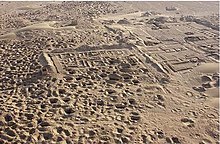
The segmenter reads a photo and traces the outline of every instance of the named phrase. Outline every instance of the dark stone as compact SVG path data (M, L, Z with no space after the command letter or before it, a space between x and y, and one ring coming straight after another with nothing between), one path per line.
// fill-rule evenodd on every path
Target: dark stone
M51 126L50 125L50 123L45 121L42 121L40 125L43 127Z
M97 105L103 106L104 105L104 101L100 99L97 100Z
M132 115L131 118L131 120L135 121L139 121L141 119L139 115Z
M121 103L120 104L116 104L115 107L118 108L123 109L127 106L125 104Z
M13 118L12 117L10 114L6 114L5 117L5 121L10 122L8 121L12 121Z
M26 116L28 120L32 120L34 116L33 114L27 113L24 115Z
M97 133L95 131L91 130L89 130L89 135L91 136L93 136Z
M123 143L129 143L129 139L128 138L123 136L121 139Z
M15 137L16 135L16 133L12 130L8 128L6 128L5 131L7 134L8 135L12 137Z
M45 140L47 140L52 139L53 135L54 134L48 133L43 133L43 136Z
M113 80L118 81L122 79L123 78L119 75L114 73L115 74L110 74L109 77L110 80Z
M117 128L117 132L120 133L124 132L123 131L123 129L121 128Z
M172 140L175 144L180 144L180 142L178 138L176 137L173 137L171 138Z
M66 114L70 114L74 113L74 110L71 108L65 108L64 110Z
M128 100L131 105L135 105L136 104L136 100L132 98L129 98Z
M193 87L194 90L200 92L205 92L206 90L206 88L202 87Z
M63 141L63 138L59 136L58 135L57 142Z
M50 101L51 104L57 103L58 101L58 99L56 98L51 98Z

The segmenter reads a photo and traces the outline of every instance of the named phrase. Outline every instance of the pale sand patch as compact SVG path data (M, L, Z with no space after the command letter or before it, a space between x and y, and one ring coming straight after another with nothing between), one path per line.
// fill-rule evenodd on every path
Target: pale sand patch
M38 6L32 6L26 5L28 6L20 7L16 10L32 10L37 9L42 7Z
M4 35L2 35L0 37L0 39L15 39L17 37L15 33L12 32Z
M36 24L35 24L21 28L15 31L17 32L29 30L42 29L51 29L55 30L66 29L75 29L75 26L69 26L56 28L52 26L57 22L55 21L47 21L49 22L44 22Z
M57 22L51 21L50 22L46 22L35 24L25 27L21 28L15 31L17 32L29 30L40 29L54 29L54 27L49 26L52 25L56 23Z
M212 97L218 98L219 96L219 91L220 89L218 88L210 88L212 89L207 89L206 94Z
M35 24L21 28L6 34L0 36L0 39L13 39L17 38L16 33L24 31L33 30L37 30L41 29L48 30L46 29L59 30L68 30L75 29L75 26L69 26L56 28L51 26L53 25L57 22L53 21L50 21L48 22L44 22L36 24Z
M194 69L196 70L203 73L214 73L219 72L219 64L217 63L204 63L202 64L196 68Z
M213 99L209 99L207 102L207 104L217 109L219 109L219 98L211 98Z

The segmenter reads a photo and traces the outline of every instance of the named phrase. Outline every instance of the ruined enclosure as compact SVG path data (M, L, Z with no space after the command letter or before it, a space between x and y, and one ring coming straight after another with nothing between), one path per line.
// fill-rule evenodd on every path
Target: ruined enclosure
M76 143L91 143L110 144L117 143L173 144L207 144L218 143L219 137L219 31L219 2L174 2L134 2L130 1L120 2L56 2L0 2L0 119L0 143L65 143L69 144Z

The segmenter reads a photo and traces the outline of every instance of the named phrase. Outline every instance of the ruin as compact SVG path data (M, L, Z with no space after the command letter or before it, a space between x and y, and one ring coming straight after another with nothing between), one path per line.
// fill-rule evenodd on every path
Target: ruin
M69 144L80 143L120 144L124 143L175 144L210 144L219 142L219 109L219 47L219 6L219 2L184 2L174 1L170 2L162 1L158 2L140 1L110 2L92 1L42 2L27 2L0 2L0 106L0 144L17 143L65 143Z

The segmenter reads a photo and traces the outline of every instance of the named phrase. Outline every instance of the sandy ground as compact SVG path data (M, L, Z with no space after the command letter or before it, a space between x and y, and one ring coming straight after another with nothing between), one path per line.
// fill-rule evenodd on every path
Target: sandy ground
M114 143L176 144L219 144L219 28L219 2L206 2L201 2L0 2L0 133L0 143L65 143L69 144L76 143L97 143L110 144Z

